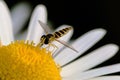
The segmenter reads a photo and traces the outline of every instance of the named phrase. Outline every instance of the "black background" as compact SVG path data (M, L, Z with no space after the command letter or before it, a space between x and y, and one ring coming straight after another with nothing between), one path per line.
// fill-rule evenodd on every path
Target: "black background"
M78 0L80 1L74 0L39 0L34 0L30 1L28 0L24 0L25 1L29 2L32 6L32 10L34 9L36 5L40 4L44 4L47 8L48 12L48 21L49 19L52 23L53 22L55 28L63 24L68 24L74 26L75 31L73 36L72 39L74 39L80 36L84 33L92 29L99 28L103 28L107 30L107 35L99 42L96 45L86 52L87 53L99 47L108 43L114 43L118 45L120 45L120 36L119 38L120 30L120 10L120 1L118 0ZM118 63L119 63L120 59L120 50L114 57L102 64L96 67L103 66ZM20 2L24 1L22 0L20 1L9 0L5 0L8 5L9 8L11 8L11 7L19 2Z

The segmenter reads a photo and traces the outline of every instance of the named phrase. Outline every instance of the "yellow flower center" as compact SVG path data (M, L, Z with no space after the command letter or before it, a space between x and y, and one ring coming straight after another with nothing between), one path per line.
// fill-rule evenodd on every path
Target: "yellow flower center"
M51 55L51 52L45 49L46 48L41 48L33 45L33 43L28 44L23 41L17 41L12 43L7 46L1 46L0 49L0 80L62 80L60 74L60 70L59 68L55 63Z

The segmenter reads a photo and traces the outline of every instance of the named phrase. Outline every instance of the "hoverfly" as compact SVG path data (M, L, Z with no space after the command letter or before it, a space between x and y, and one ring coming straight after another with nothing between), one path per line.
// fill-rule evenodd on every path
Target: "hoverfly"
M53 41L56 41L60 43L69 48L78 53L78 51L71 46L66 43L66 42L59 40L57 39L63 36L69 32L72 28L73 27L68 27L61 30L57 31L52 34L49 34L46 28L47 26L47 25L43 23L39 20L39 23L46 33L46 35L43 35L40 39L40 44L41 42L40 46L44 45L45 44L50 44L53 46L58 47L55 45L51 44Z

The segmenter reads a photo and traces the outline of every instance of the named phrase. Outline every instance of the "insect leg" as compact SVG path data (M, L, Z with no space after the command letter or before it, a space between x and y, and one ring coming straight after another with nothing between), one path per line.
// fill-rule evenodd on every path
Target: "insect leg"
M52 57L53 55L57 50L58 48L59 47L54 44L50 44L52 45L54 49L53 48Z
M44 43L45 39L43 39L36 45L39 47L41 47Z
M54 54L58 48L55 44L49 43L47 47L46 47L48 50L52 52L51 56L52 54L53 56L53 52ZM50 48L53 48L51 51ZM57 49L56 50L56 48L57 48Z

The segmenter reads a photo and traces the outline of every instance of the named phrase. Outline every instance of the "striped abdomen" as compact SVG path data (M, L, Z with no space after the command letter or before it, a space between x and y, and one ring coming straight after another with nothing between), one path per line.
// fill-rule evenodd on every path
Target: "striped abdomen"
M73 28L71 27L67 27L69 28L65 28L56 32L53 34L55 37L55 38L59 38L66 34L67 33Z

